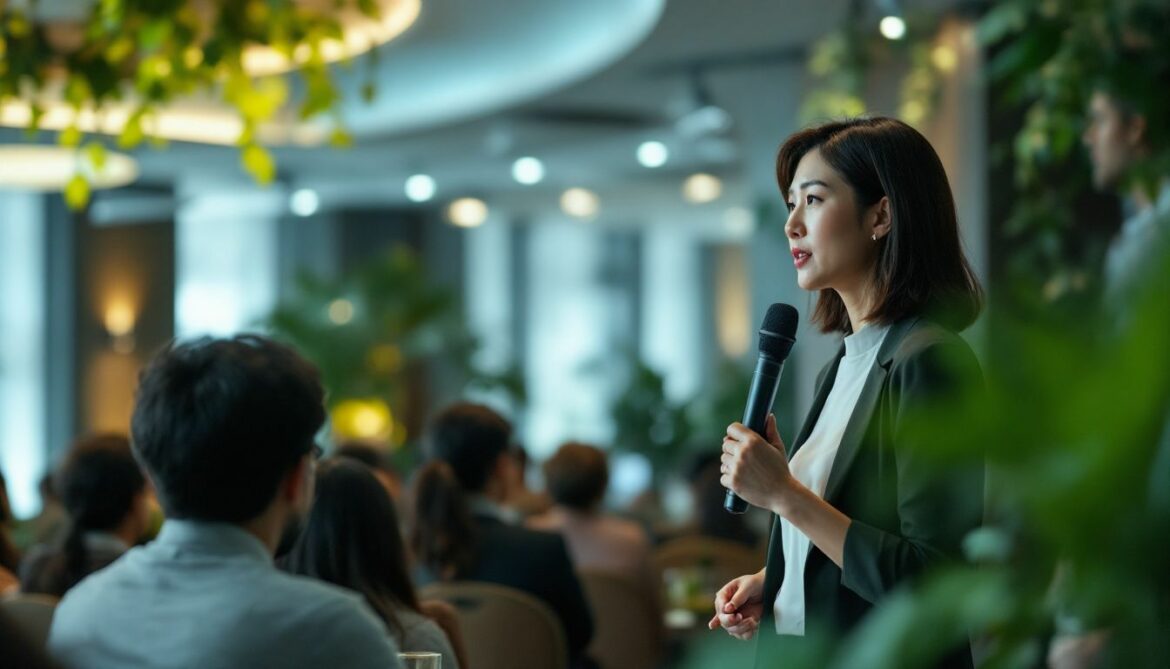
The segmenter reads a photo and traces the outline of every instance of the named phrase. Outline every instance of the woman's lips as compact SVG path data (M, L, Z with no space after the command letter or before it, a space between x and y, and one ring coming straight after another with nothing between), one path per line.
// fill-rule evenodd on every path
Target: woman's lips
M812 254L802 249L794 248L792 251L795 266L798 270L806 263Z

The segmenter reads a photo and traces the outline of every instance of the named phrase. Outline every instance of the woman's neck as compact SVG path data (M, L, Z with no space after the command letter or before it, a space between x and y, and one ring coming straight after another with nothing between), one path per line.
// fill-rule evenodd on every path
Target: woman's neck
M867 283L858 288L850 290L835 290L845 307L850 321L851 331L856 332L863 328L867 322L867 318L872 310L872 294Z

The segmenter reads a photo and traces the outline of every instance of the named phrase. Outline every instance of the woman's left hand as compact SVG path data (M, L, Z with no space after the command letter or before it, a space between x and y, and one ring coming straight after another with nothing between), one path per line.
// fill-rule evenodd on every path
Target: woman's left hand
M723 443L723 453L721 457L721 484L754 506L772 510L778 506L777 501L791 484L792 478L788 465L786 449L777 431L775 417L770 414L767 420L767 440L737 421L729 425Z

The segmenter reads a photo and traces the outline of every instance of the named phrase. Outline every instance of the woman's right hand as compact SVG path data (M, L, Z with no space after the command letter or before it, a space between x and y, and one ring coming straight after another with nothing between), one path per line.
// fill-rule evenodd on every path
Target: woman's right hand
M763 611L763 601L764 569L756 573L739 577L729 582L716 593L715 604L715 614L708 624L709 629L723 628L732 636L741 640L747 640L753 637L758 628Z

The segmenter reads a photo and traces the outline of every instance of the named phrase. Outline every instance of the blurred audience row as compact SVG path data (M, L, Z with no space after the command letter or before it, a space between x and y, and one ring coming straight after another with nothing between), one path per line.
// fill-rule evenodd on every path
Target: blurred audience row
M12 597L48 596L53 623L46 644L53 659L67 666L239 666L243 664L394 666L396 649L439 653L444 669L492 665L460 631L461 602L429 587L435 584L474 582L495 584L533 597L550 612L563 636L564 667L613 666L612 654L598 647L603 614L581 575L598 573L616 578L642 606L647 626L662 627L662 565L655 563L656 540L704 534L745 545L751 555L759 555L758 536L737 516L722 513L717 454L697 460L690 472L697 513L692 521L652 536L645 524L603 511L610 472L605 451L584 443L567 443L543 464L545 491L533 492L525 483L526 458L505 418L486 406L460 402L441 412L429 425L423 466L406 478L391 466L387 451L369 443L342 443L321 461L313 440L325 418L317 372L291 349L257 336L179 344L159 356L142 374L133 422L133 440L116 434L87 437L74 444L42 487L43 513L16 528L0 478L0 590ZM13 535L29 544L21 554Z

